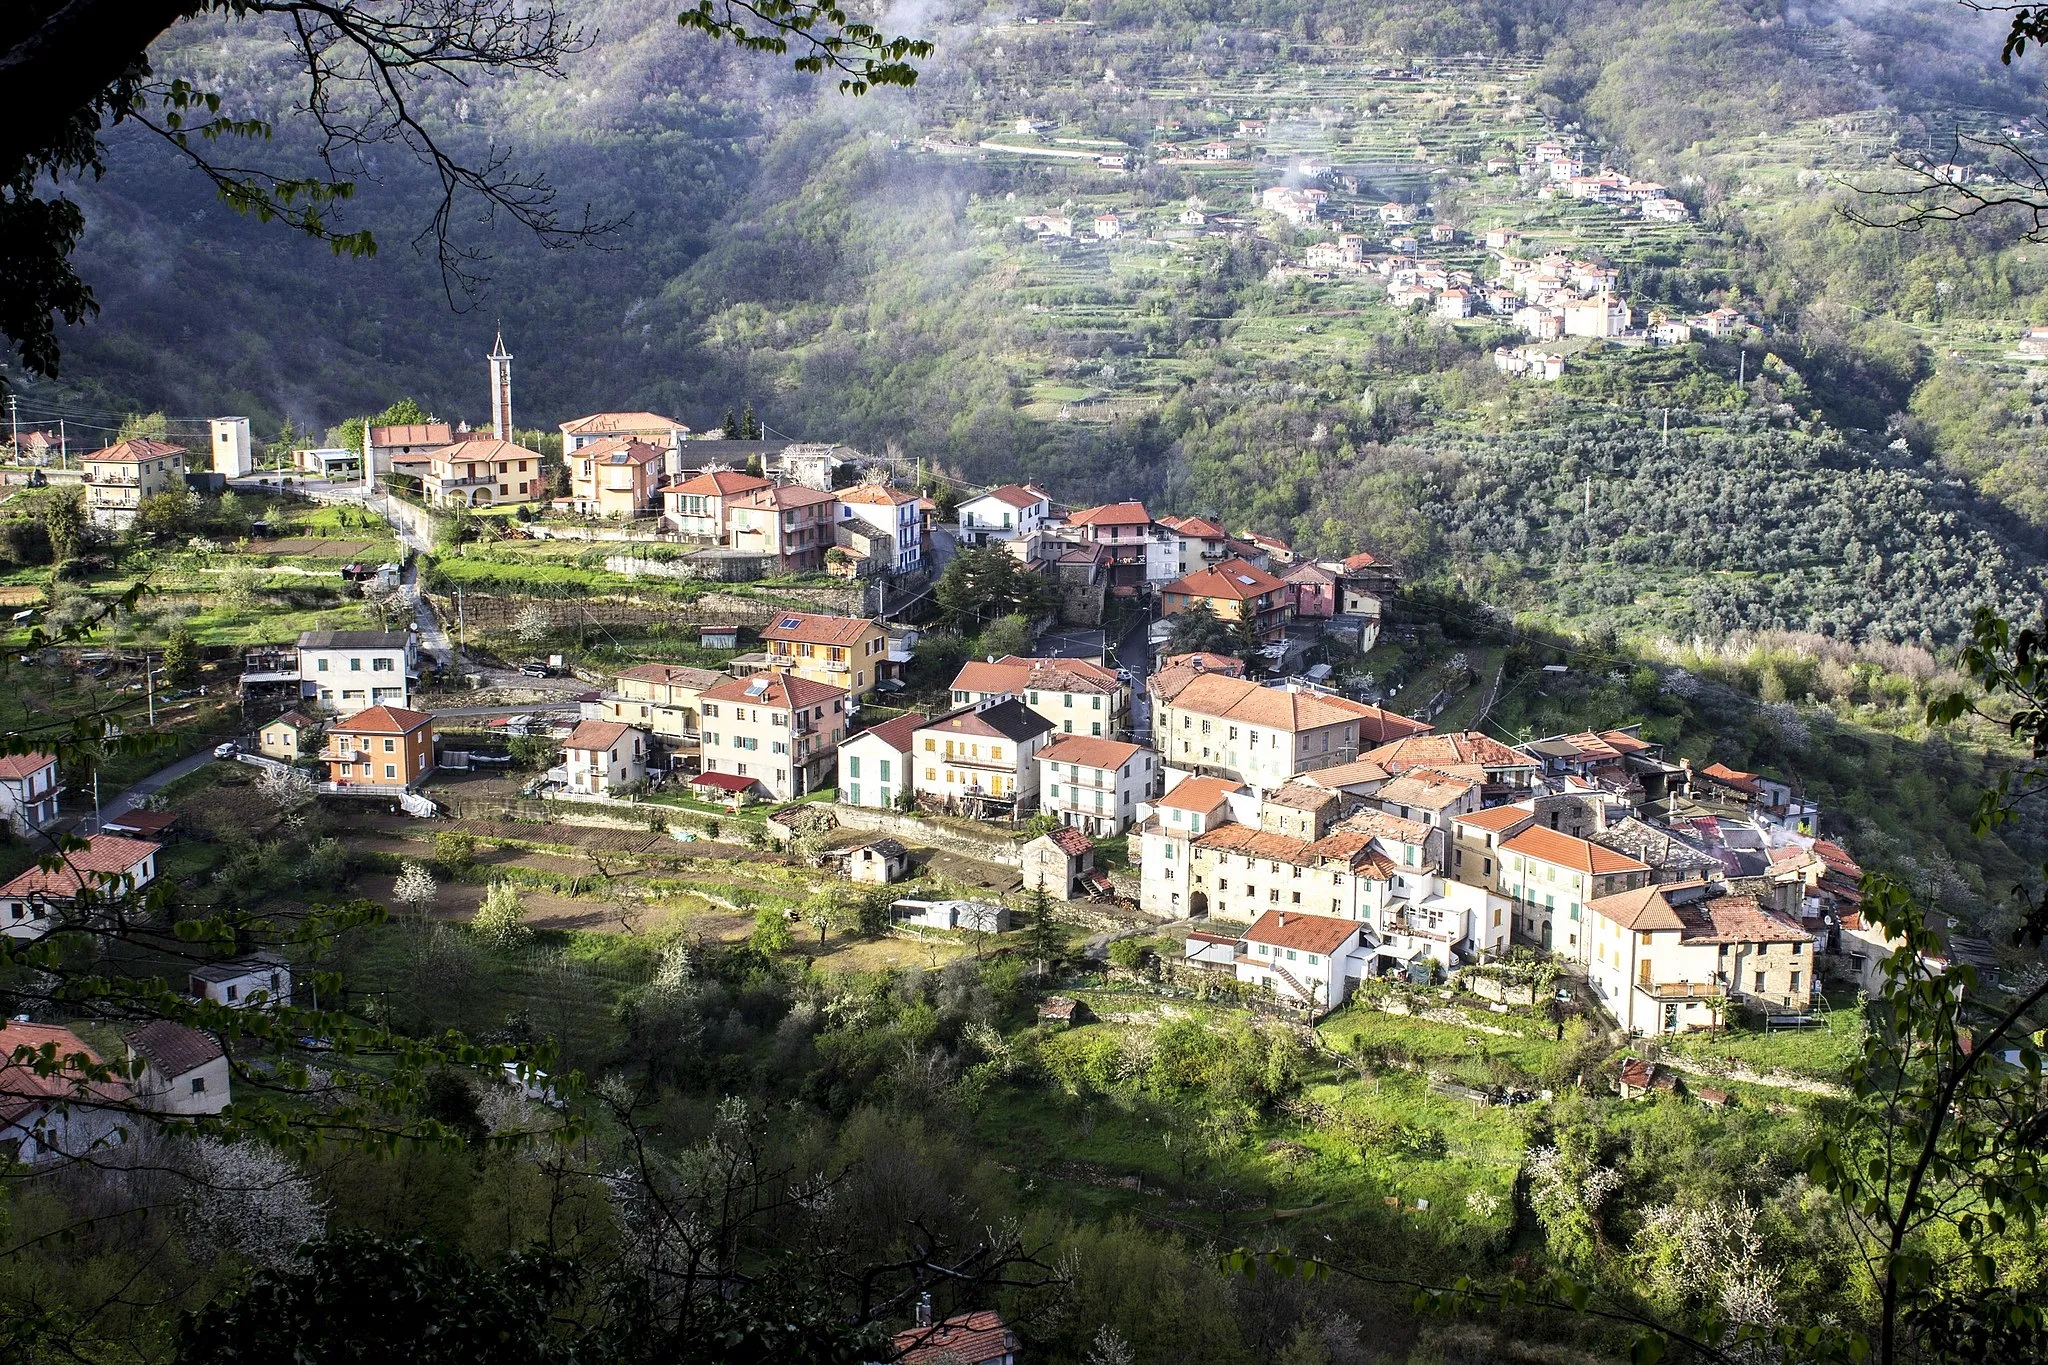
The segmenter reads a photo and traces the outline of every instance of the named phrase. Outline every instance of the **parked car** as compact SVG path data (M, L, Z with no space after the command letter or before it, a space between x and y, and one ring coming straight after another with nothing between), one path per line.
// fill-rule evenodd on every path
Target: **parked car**
M235 759L239 752L239 748L236 742L230 741L218 745L213 751L213 755L216 759L225 760Z
M537 662L530 662L519 665L518 672L526 677L547 678L552 676L552 671L546 664Z

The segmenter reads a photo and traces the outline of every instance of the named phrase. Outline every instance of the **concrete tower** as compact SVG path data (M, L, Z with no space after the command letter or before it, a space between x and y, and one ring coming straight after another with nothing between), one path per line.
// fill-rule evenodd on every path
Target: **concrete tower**
M253 471L253 454L249 419L245 417L224 417L211 420L213 470L229 478L245 478Z
M493 435L497 440L509 441L513 439L510 374L512 357L507 351L500 331L489 357Z

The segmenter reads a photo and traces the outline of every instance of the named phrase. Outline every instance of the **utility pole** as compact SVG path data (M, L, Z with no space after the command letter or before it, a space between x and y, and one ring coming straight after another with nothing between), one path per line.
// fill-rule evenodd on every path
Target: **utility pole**
M1661 448L1668 449L1669 424L1669 409L1667 405L1663 410Z
M1746 386L1746 350L1739 349L1739 365L1738 386Z
M10 393L8 398L10 423L10 440L14 448L16 460L20 458L18 423L18 395Z
M146 648L144 654L147 705L148 709L148 725L154 730L154 694L153 690L155 667Z

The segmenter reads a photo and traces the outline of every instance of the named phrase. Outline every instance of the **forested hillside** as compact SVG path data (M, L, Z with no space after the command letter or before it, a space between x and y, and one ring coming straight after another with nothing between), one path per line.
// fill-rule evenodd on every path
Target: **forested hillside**
M123 140L113 178L85 195L92 223L83 260L106 311L67 336L66 385L40 397L89 412L234 410L316 431L409 393L443 416L481 416L484 347L500 323L515 353L520 420L544 426L601 407L659 408L702 427L749 400L776 431L929 458L969 481L1035 477L1074 501L1128 495L1302 536L1331 551L1367 546L1488 592L1539 592L1562 618L1677 630L1783 625L1889 638L1947 639L1994 579L2016 601L2040 582L2048 475L2032 373L2005 355L2021 325L2048 314L2048 272L2002 222L1910 235L1852 224L1840 211L1898 155L1953 155L1957 129L1987 128L2031 109L2038 77L1997 64L1995 18L1975 26L1939 4L1881 8L1663 3L1112 5L943 10L928 21L940 48L915 89L852 99L683 33L655 0L578 5L595 36L566 79L451 92L442 113L466 133L547 171L567 212L620 222L600 246L545 252L507 225L463 224L464 240L489 249L489 290L451 303L431 255L414 243L431 195L400 149L380 149L353 214L384 243L375 261L335 261L277 229L236 219L157 149ZM1405 316L1352 289L1268 276L1298 233L1174 233L1183 204L1242 214L1260 186L1326 153L1347 182L1475 229L1503 219L1499 184L1478 163L1550 127L1587 129L1615 162L1669 181L1698 216L1685 230L1646 232L1533 205L1519 222L1614 263L1637 308L1733 305L1764 325L1752 342L1575 357L1560 402L1492 372L1493 331ZM162 57L235 104L279 117L278 154L304 150L280 47L195 24ZM1027 213L1100 211L1131 225L1117 242L1049 242L1018 225ZM1254 115L1266 140L1210 172L1182 153ZM1020 117L1052 127L1028 149L1000 142ZM1072 147L1127 150L1130 169L1102 169ZM1840 553L1860 566L1849 584L1812 572Z

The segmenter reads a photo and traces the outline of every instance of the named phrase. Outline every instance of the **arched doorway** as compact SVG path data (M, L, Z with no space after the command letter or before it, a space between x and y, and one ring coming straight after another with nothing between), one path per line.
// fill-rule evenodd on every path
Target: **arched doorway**
M493 501L493 493L490 487L478 487L472 491L471 500L471 506L481 506L490 505Z
M1189 911L1191 917L1205 917L1207 912L1207 900L1206 893L1199 891L1191 893L1189 901Z

